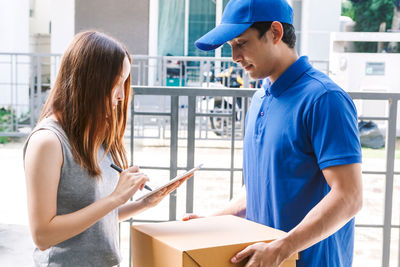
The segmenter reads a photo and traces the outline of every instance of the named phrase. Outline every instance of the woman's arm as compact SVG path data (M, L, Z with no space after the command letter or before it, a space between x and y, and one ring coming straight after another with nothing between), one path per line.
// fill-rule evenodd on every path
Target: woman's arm
M33 239L38 248L43 250L68 239L84 231L110 212L127 201L138 189L143 187L148 178L144 175L140 173L134 173L129 169L121 174L118 184L114 192L105 198L101 199L82 209L72 213L63 215L56 215L57 207L57 192L63 160L61 144L55 134L47 130L40 130L32 135L28 144L25 156L25 172L27 188L28 211L31 231Z

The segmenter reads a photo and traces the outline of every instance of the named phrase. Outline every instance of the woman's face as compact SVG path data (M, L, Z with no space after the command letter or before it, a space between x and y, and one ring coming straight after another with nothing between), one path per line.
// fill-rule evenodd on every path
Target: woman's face
M119 101L123 101L125 96L124 93L124 85L130 73L131 67L128 57L124 57L123 65L122 70L120 75L117 79L117 81L113 89L112 88L113 96L112 100L113 104L113 108L114 110L117 106Z

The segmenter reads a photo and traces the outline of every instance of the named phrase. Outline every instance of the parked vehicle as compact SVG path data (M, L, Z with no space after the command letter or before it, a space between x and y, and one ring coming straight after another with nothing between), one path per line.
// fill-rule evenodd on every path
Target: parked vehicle
M203 74L205 83L207 76L209 76L208 88L241 88L243 85L243 69L236 69L232 66L216 75L212 72ZM209 104L212 108L208 111L211 113L220 114L232 114L233 106L233 101L232 97L224 97L218 96L208 98ZM232 129L232 117L224 117L210 116L210 125L213 132L218 136L230 136ZM236 99L235 108L235 124L236 130L240 131L242 126L243 114L244 112L242 107L244 99L240 97ZM260 82L252 82L251 87L260 87Z
M372 121L365 121L361 120L360 122L359 120L358 126L360 137L360 142L363 147L371 148L376 149L382 148L385 146L385 142L383 134L382 134L377 125L377 124Z

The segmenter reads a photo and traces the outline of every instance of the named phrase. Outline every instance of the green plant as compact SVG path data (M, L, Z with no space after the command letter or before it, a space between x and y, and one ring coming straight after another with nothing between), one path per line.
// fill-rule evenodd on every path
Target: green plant
M394 11L395 1L391 0L347 0L342 3L342 15L351 17L356 23L354 30L358 32L378 32L380 26L382 22L386 23L386 30L391 28ZM355 44L357 51L362 52L377 52L377 42L360 42ZM387 44L385 44L385 48L387 48Z
M0 132L3 132L10 131L12 127L12 114L11 109L2 107L4 108L0 108ZM8 137L0 136L0 144L4 144L9 142L10 140L10 138Z
M343 2L342 3L342 10L341 12L342 16L346 16L352 18L354 21L354 8L351 1L347 0Z

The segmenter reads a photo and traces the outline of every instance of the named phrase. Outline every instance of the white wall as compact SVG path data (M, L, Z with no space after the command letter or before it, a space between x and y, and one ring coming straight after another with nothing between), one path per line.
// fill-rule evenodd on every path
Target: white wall
M158 48L158 24L159 0L150 0L149 3L149 40L148 55L151 56L157 56ZM150 86L155 86L154 82L156 79L156 67L149 67L148 84ZM149 66L156 66L157 64L157 60L155 59L150 59L149 62Z
M51 0L51 20L52 24L51 41L51 53L63 53L73 38L75 33L75 0Z
M18 114L27 111L29 103L29 86L27 85L29 81L29 57L21 55L12 57L8 55L0 55L0 107L8 107L13 106ZM29 0L23 0L14 1L4 0L0 0L0 34L1 38L0 45L0 52L14 52L25 53L29 52Z
M31 15L29 19L30 45L30 52L35 53L43 53L47 54L51 52L50 49L51 35L50 37L51 28L50 30L51 14L51 0L38 0L34 1L30 0L31 4L30 8L31 10ZM46 63L48 64L49 60L47 59Z
M363 92L400 93L400 75L398 75L400 67L400 54L388 53L332 53L330 62L331 78L345 90L352 92ZM388 108L387 101L371 100L356 100L355 102L359 116L375 117L379 116L383 117L388 115ZM378 63L385 63L384 75L366 75L366 69L367 62ZM375 121L384 132L386 128L386 122L382 121ZM397 136L400 136L400 116L397 117ZM397 113L400 114L400 106Z
M301 43L300 54L309 56L310 60L329 60L330 33L339 31L341 10L341 0L302 0L301 29Z
M33 34L50 34L50 28L49 26L51 18L51 6L52 0L37 0L32 2L35 4L31 7L33 10L33 15L30 19L30 33Z
M75 34L75 0L51 0L51 41L51 46L50 53L60 54L64 53L64 52L72 40ZM58 72L54 71L59 69L60 62L60 58L52 57L51 62L51 66L56 66L51 68L50 81L51 79L51 87L53 86Z
M29 36L29 0L8 1L10 0L0 0L0 34L1 38L0 47L0 52L29 52L28 40Z
M400 75L398 75L400 67L400 54L378 53L332 53L330 67L332 72L331 77L333 79L347 91L390 92L400 93ZM385 63L385 75L366 75L366 66L367 62Z

